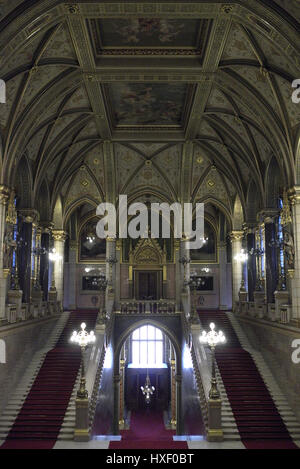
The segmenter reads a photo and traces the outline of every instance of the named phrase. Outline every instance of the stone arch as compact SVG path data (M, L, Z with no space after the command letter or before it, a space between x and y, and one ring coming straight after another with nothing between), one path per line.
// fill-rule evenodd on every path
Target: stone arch
M176 360L176 371L179 376L181 373L181 347L178 340L176 336L167 326L160 322L154 319L150 318L146 318L139 321L134 320L134 322L123 331L115 345L114 362L114 372L117 376L119 373L119 358L122 347L127 339L131 334L135 330L142 326L147 325L151 325L161 330L169 339L174 349Z

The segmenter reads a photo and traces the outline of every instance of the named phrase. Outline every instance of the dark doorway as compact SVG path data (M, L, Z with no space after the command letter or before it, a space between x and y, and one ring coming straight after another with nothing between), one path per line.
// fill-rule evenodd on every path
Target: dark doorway
M138 272L137 285L137 299L142 300L154 300L158 299L158 278L159 272L154 271L152 272Z
M168 368L158 369L149 369L149 375L151 385L155 387L155 390L150 400L150 404L146 404L145 397L141 390L141 386L144 386L147 373L147 369L141 369L127 368L126 373L125 398L125 404L128 410L141 410L148 409L160 411L167 409L170 401L170 372Z

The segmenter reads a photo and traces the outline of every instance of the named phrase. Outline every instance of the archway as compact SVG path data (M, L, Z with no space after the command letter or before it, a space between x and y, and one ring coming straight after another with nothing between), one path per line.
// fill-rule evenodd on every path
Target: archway
M113 426L114 434L119 434L120 426L128 424L130 413L134 412L138 419L151 418L151 412L156 415L160 413L168 423L170 428L176 428L177 434L181 434L181 350L177 337L163 324L153 319L146 319L132 323L121 336L115 348L114 361L114 422ZM149 376L151 384L155 389L150 399L150 403L146 404L140 387L145 385L146 376Z

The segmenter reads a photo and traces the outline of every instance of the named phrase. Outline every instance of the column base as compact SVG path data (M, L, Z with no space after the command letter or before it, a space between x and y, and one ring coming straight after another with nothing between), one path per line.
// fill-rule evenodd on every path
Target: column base
M74 434L74 441L90 441L89 420L89 398L76 398L75 404L76 408L76 418Z

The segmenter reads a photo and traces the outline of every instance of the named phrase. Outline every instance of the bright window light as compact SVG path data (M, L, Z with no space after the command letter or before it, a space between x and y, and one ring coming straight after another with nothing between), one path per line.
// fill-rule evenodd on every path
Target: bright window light
M164 344L162 331L155 327L150 325L146 325L141 327L133 332L131 338L132 362L131 367L140 368L155 368L164 367L163 358L163 344Z

